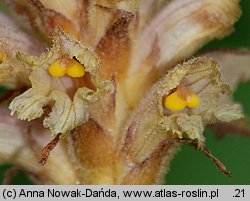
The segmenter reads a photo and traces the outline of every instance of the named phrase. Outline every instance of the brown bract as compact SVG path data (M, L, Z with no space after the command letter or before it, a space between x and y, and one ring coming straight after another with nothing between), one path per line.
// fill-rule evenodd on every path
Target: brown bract
M0 52L4 55L2 64L0 64L0 83L6 85L13 79L12 83L22 81L22 87L28 88L24 93L13 98L9 106L11 117L6 109L1 108L0 135L0 161L15 163L28 173L33 172L32 178L39 183L68 184L157 184L161 183L172 159L182 143L187 143L202 151L212 159L220 170L229 175L226 169L205 147L204 129L212 124L232 121L243 118L242 110L239 104L225 101L232 91L222 75L235 67L226 65L227 60L218 60L222 68L221 72L216 59L219 54L207 53L207 57L214 56L215 60L203 56L183 61L194 53L204 44L211 40L224 37L233 30L233 25L240 16L239 1L235 0L162 0L150 1L122 0L118 1L108 0L68 0L64 1L30 0L4 0L9 6L9 13L13 18L11 27L20 27L18 34L14 34L9 28L3 28L12 34L0 34L1 46ZM178 111L172 111L164 106L164 99L182 86L197 95L201 104L193 109L188 107ZM59 59L74 59L84 67L86 72L83 78L75 78L68 76L56 77L48 73L49 66ZM235 71L236 80L232 83L234 87L240 78L239 73L245 72L245 68L241 71ZM228 59L238 63L238 56L226 54ZM38 164L42 149L42 165ZM0 22L8 22L2 16ZM13 89L18 89L17 85L12 84ZM44 46L49 48L43 52ZM29 121L21 121L16 118Z

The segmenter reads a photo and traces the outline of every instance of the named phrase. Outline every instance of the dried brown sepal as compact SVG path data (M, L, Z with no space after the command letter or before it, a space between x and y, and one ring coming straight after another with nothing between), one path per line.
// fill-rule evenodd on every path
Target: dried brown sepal
M134 19L135 19L135 15L133 13L127 12L123 10L109 8L99 5L95 5L100 9L112 14L116 19L112 25L108 28L105 34L98 43L96 47L97 54L100 55L101 65L99 74L100 74L102 79L110 79L113 73L116 72L117 76L117 80L121 80L120 79L122 75L127 69L129 65L130 54L131 46L131 39L129 35L129 26Z
M225 174L229 177L233 176L232 175L226 168L223 163L218 160L211 152L212 151L210 151L204 147L200 147L200 149L197 145L197 142L193 141L194 140L184 139L179 139L177 138L176 140L184 144L188 144L195 148L196 149L202 151L206 156L212 160L219 170Z
M204 148L200 150L205 154L213 161L220 171L227 175L229 177L233 176L232 175L226 168L223 164L222 162L221 162L214 156L213 155L208 149Z
M45 165L49 157L50 153L56 146L59 142L61 135L62 134L57 134L55 138L45 146L42 150L41 158L39 162L41 165Z
M107 8L110 10L114 10L112 11L118 10L131 13L135 13L137 10L137 1L133 0L119 1L101 0L103 1L95 0L91 0L93 1L85 1L83 2L87 5L86 6L84 5L86 11L83 19L87 25L84 29L87 29L87 33L89 34L88 38L92 41L93 46L95 46L106 33L110 26L112 26L119 17L106 10L98 8L96 5L99 5Z
M59 27L63 29L68 34L75 37L76 38L80 39L80 34L77 26L75 26L74 21L69 20L67 17L56 11L45 7L40 0L30 0L31 11L36 13L34 16L35 19L34 22L37 28L44 34L48 36L51 36L55 30L56 27Z
M202 151L206 156L212 160L219 170L228 176L231 177L232 175L226 168L223 163L218 160L211 152L211 151L207 149L204 147L199 147L197 146L197 142L193 140L185 139L175 139L178 141L184 144L188 144L195 148L196 149Z

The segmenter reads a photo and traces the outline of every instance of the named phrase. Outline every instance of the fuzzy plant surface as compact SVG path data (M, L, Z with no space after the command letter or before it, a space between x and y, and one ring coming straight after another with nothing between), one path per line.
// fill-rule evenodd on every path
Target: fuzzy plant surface
M175 183L175 179L184 175L179 183L186 184L185 175L191 175L182 164L182 171L174 173L175 163L171 166L171 162L184 144L183 152L189 152L187 145L198 153L208 156L207 160L225 175L231 178L232 172L224 164L213 155L206 140L212 134L204 130L214 131L219 139L229 132L239 135L249 136L249 124L248 117L239 101L235 101L232 95L241 82L250 80L250 53L246 46L229 45L232 49L199 50L209 42L216 39L209 47L216 47L217 39L221 39L232 33L236 22L243 16L239 0L110 0L53 0L0 0L4 8L0 14L0 85L4 87L0 97L0 162L14 165L5 167L3 183L8 184L17 172L24 172L35 184L150 184ZM206 170L199 166L195 174L206 174ZM185 159L187 163L198 166L193 159ZM249 142L241 145L249 149ZM218 147L221 148L223 141L218 141ZM248 87L245 93L250 92Z

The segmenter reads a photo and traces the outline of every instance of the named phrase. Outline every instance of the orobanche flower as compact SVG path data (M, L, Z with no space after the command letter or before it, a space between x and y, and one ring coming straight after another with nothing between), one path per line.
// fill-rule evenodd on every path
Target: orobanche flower
M121 0L117 1L107 0L82 1L74 0L6 0L2 2L8 5L7 11L2 11L0 18L0 84L10 90L2 95L0 113L0 161L14 164L27 173L36 183L49 184L160 184L172 159L183 143L189 144L209 156L221 171L230 176L231 174L225 167L205 146L204 130L208 126L232 122L243 118L241 106L230 99L231 86L234 90L240 79L249 79L250 58L248 51L216 51L201 53L196 57L190 58L202 45L213 39L219 39L229 34L240 15L239 0Z

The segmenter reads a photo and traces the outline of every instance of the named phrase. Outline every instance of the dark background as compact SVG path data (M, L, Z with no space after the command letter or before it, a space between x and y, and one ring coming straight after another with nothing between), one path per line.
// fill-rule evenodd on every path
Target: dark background
M172 162L166 178L166 184L250 184L250 138L236 136L229 134L221 140L217 140L213 132L205 131L206 141L206 145L218 159L220 159L228 169L234 175L230 178L220 172L210 159L209 159L202 153L193 149L193 148L187 145L184 145L181 150L176 156ZM205 46L203 49L220 48L250 48L250 0L241 0L241 5L243 12L242 16L235 26L235 32L225 39L218 41L214 41ZM243 104L245 112L250 116L250 81L245 83L241 83L234 95L235 100ZM12 179L12 184L32 184L24 174L19 173ZM0 181L2 181L5 172L12 164L2 164L0 167ZM0 92L3 92L3 88L0 88Z

